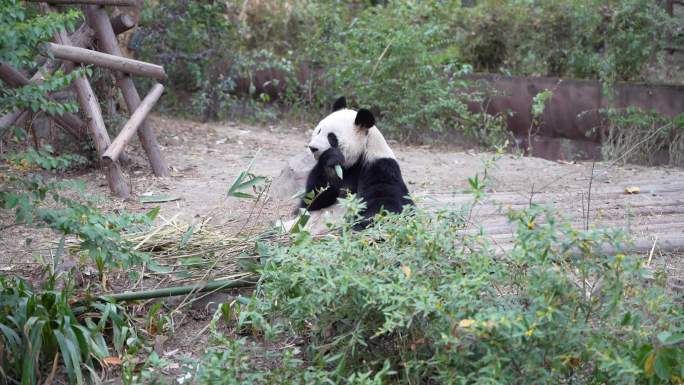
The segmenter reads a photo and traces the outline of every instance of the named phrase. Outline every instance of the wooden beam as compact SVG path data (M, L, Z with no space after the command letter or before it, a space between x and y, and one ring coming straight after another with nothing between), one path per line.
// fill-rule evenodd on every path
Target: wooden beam
M118 35L127 31L135 27L136 23L135 19L130 14L126 13L122 13L111 19L112 28L115 34Z
M138 0L27 0L28 2L58 4L58 5L65 4L92 4L104 6L138 6Z
M164 89L163 85L159 83L155 84L124 126L120 131L117 137L115 138L102 156L105 161L117 161L125 146L129 142L145 119L162 94Z
M29 79L17 69L6 63L0 61L0 79L8 85L13 88L19 88L30 83Z
M25 111L20 109L18 109L8 113L1 117L0 118L0 129L3 129L12 125L16 122Z
M83 23L76 31L69 36L71 43L76 47L87 48L93 45L95 34L94 30L86 23Z
M112 55L123 56L120 49L106 11L100 7L91 5L85 7L86 15L89 24L95 30L99 45L100 50ZM149 161L153 171L156 176L169 176L169 169L162 157L157 140L152 129L145 119L137 131L139 139L146 152ZM119 72L116 74L118 86L121 90L130 114L137 109L140 104L140 97L136 89L131 76Z
M0 118L0 140L9 130L9 128L13 126L18 127L24 126L26 121L30 117L30 112L26 110L15 110L1 117Z
M156 79L164 79L166 75L162 66L157 65L123 57L82 48L51 43L47 44L48 49L56 58L71 61L77 63L90 64L130 74L134 74L149 77Z
M55 114L50 114L51 117L70 134L78 139L82 136L80 134L87 123L71 113L66 112L61 115ZM17 88L23 87L31 84L31 80L15 68L3 62L0 62L0 79L7 83L10 87ZM48 99L52 100L52 98L48 95Z
M103 119L97 98L88 80L84 77L79 77L74 80L74 84L81 107L87 119L88 127L97 151L98 155L102 155L111 142ZM120 166L117 162L110 162L104 165L105 171L110 189L114 194L122 198L127 198L131 195L131 190L125 179ZM70 45L70 41L67 35L64 31L58 31L55 35L56 41L63 45ZM49 12L53 12L50 6L44 4L40 7ZM66 67L72 67L66 69L73 69L73 64L69 63Z
M81 47L89 47L93 44L94 38L94 31L84 22L74 33L69 36L69 38L74 46ZM46 76L56 71L60 66L61 62L52 58L44 58L39 56L39 59L35 60L40 62L40 57L44 59L41 66L30 79L30 82L40 84L45 80Z

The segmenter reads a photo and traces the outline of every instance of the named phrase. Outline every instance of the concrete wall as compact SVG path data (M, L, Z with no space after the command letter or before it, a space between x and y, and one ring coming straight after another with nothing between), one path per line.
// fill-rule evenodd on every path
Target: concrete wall
M508 110L513 111L514 115L508 118L508 125L517 137L525 137L532 123L531 109L533 97L545 89L553 89L553 95L542 117L543 124L538 134L545 137L562 138L600 143L601 137L599 130L600 124L599 109L610 106L610 101L603 93L602 86L598 81L584 80L574 80L540 77L536 78L506 77L494 75L478 75L471 78L488 81L496 90L502 91L504 95L493 97L487 108L489 113L496 113ZM630 83L620 83L615 86L612 106L620 107L635 106L647 110L655 110L664 115L673 116L684 112L684 86L676 85L654 85ZM479 106L471 105L472 110L477 110Z

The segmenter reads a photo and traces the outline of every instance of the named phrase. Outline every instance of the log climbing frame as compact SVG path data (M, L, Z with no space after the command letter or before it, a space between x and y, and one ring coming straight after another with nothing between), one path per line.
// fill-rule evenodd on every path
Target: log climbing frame
M169 176L169 169L161 155L156 137L146 118L163 93L164 86L156 82L142 102L131 76L143 76L160 81L167 78L163 66L131 59L123 56L115 36L134 27L136 20L126 13L122 13L110 19L105 6L138 7L138 0L52 0L48 1L28 0L39 4L42 12L58 12L53 4L80 6L86 17L86 22L70 35L62 30L54 34L54 43L48 43L47 50L51 55L30 79L19 70L6 63L0 62L0 79L10 87L17 88L42 82L46 74L50 74L60 68L68 73L78 66L90 65L114 71L116 83L127 105L130 117L113 140L109 137L97 97L86 77L79 77L74 80L73 85L84 119L71 113L49 116L70 135L80 141L85 131L88 132L102 161L110 189L113 194L122 198L128 198L131 194L131 189L124 176L119 162L126 158L125 147L136 133L145 151L153 172L157 176ZM28 111L13 111L0 118L0 128L26 121Z

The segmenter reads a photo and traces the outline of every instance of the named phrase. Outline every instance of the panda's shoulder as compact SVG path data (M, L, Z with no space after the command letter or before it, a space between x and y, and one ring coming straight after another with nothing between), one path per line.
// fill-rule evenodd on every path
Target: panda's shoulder
M362 171L365 176L371 178L375 177L388 176L396 176L400 175L400 168L398 163L396 159L392 157L381 157L368 160L364 159L363 162Z

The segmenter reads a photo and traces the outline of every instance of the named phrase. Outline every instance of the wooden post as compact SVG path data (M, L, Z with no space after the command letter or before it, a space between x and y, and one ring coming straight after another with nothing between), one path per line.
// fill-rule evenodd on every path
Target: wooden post
M16 88L23 87L31 84L31 81L19 71L6 63L0 62L0 78L11 87ZM80 118L70 113L66 112L61 115L55 114L49 114L55 120L69 133L76 138L80 138L80 134L83 130L86 124ZM48 95L48 99L51 99Z
M130 14L126 13L122 13L111 19L112 28L115 34L118 35L131 29L136 26L136 22Z
M106 129L97 98L88 80L83 77L79 77L74 80L74 84L79 101L87 120L88 126L97 151L98 155L102 155L111 142ZM123 173L119 164L114 161L104 165L110 190L116 195L122 198L128 198L131 193L130 188L126 182ZM61 44L66 45L70 45L70 41L67 35L64 31L58 31L55 35L56 40ZM51 11L51 7L43 4L42 8ZM73 63L68 63L68 69L73 69Z
M148 94L141 103L121 130L116 138L115 138L102 156L103 159L107 161L116 161L126 145L134 135L142 123L162 94L164 89L163 85L157 83L152 88Z
M164 79L166 75L162 66L148 63L119 56L112 55L82 48L51 43L47 44L48 49L57 59L67 60L76 63L91 64L130 74L135 74L158 79Z
M26 0L29 2L37 2L55 4L93 4L107 6L138 6L138 0Z
M85 7L88 22L95 31L99 44L99 48L103 51L112 55L123 56L119 47L112 27L106 12L103 8L94 5L90 5ZM169 176L169 169L162 157L157 140L152 130L147 121L143 121L140 127L137 131L140 142L145 150L151 165L153 171L156 176ZM117 85L121 90L129 111L131 114L137 109L140 104L140 97L136 89L131 76L118 72L117 75Z

